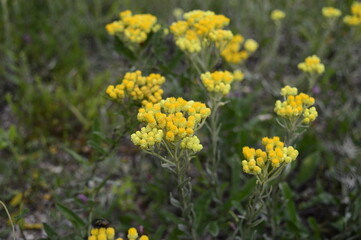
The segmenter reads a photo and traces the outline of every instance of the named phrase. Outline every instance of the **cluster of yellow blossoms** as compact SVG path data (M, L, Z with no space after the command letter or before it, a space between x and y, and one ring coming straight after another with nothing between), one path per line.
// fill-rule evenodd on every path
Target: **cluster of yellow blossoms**
M338 9L333 7L323 7L322 9L322 13L324 17L329 18L336 18L340 16L341 16L342 12Z
M278 168L282 165L285 165L295 160L298 155L298 151L291 146L286 147L279 137L268 138L267 136L262 139L262 143L265 148L265 152L261 149L256 149L247 147L243 147L243 154L245 158L242 162L243 172L256 175L261 174L265 171L267 172L270 165L274 168Z
M233 75L235 81L240 81L244 80L244 74L241 70L237 69L233 72Z
M281 95L284 96L284 101L277 100L275 106L274 110L276 114L282 117L289 119L293 121L297 119L301 116L303 117L302 123L308 124L316 119L318 115L316 108L311 106L315 103L315 99L304 93L297 94L298 92L297 88L293 88L289 86L285 86L285 87L281 89Z
M211 11L194 10L183 14L184 20L178 21L174 23L170 26L170 29L175 38L176 45L183 51L190 53L196 53L207 47L212 43L218 48L221 49L223 48L225 44L229 42L233 36L232 31L222 29L229 24L230 20L223 15L217 15Z
M115 86L110 84L106 90L106 93L113 99L124 99L127 92L133 100L140 101L145 104L149 102L155 103L159 102L162 98L163 91L160 86L165 82L165 78L159 74L152 73L147 76L142 76L141 71L137 71L131 72L126 73L121 83Z
M228 94L231 88L231 83L233 82L234 78L233 74L227 71L217 71L212 73L208 72L201 74L201 79L203 84L207 90L208 91L216 94L220 94L224 96Z
M277 21L282 20L286 16L284 12L280 10L276 9L272 11L270 16L273 21Z
M322 74L325 70L325 67L321 62L320 58L315 55L314 55L306 58L304 62L298 64L298 68L303 71L309 73L314 74L314 73L318 74Z
M123 238L117 238L115 239L115 231L113 227L110 227L106 228L95 228L91 229L91 234L88 238L88 240L124 240ZM127 234L128 240L137 240L139 236L137 231L136 228L130 228L128 231L128 236ZM144 235L143 235L138 239L141 240L149 240L148 236Z
M155 104L151 103L147 103L143 108L140 108L137 116L138 120L147 124L144 128L131 135L131 139L134 144L144 149L152 148L157 143L159 143L163 140L176 144L179 143L182 148L189 149L195 152L201 151L202 147L198 138L194 133L209 115L210 115L211 111L206 105L200 102L191 101L187 101L182 98L178 98L170 97Z
M237 64L242 62L249 58L250 55L256 51L258 47L258 43L254 40L253 39L249 39L245 40L243 36L239 34L238 34L234 36L231 40L221 52L221 55L225 60L226 61L230 63Z
M134 43L139 44L143 42L147 39L149 33L158 31L160 29L160 25L157 22L157 18L150 14L137 14L133 15L131 11L127 10L119 13L120 20L110 23L106 25L106 29L108 33L112 35L119 34L119 36L122 40L127 41Z
M346 24L353 26L356 26L361 25L361 2L353 2L352 6L351 7L351 11L352 15L346 15L343 20Z

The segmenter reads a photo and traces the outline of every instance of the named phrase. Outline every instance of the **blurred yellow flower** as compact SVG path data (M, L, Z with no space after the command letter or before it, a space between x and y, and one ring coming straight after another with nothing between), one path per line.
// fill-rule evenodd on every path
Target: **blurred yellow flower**
M258 44L255 40L251 39L247 39L246 42L243 36L239 34L235 35L234 35L230 42L227 44L221 52L221 55L225 60L226 61L230 63L237 64L242 62L249 58L250 55L258 48ZM244 47L244 49L241 48Z
M322 13L324 17L329 18L336 18L342 15L341 11L339 9L332 7L323 7L322 9Z
M149 33L158 31L160 29L160 25L157 22L157 18L150 14L135 14L134 16L130 10L127 10L119 13L120 20L107 24L106 27L107 32L111 35L119 34L119 37L124 41L128 41L132 43L139 44L144 42L147 38Z
M251 53L255 52L256 51L258 47L258 43L255 40L251 39L247 39L245 42L244 46L247 51Z
M278 21L283 19L284 17L285 19L286 14L282 11L278 9L276 9L272 11L270 16L273 21Z
M184 19L173 23L170 27L171 32L174 36L176 44L181 50L190 53L195 53L199 52L203 49L209 47L212 42L216 47L221 49L226 43L230 41L233 36L232 31L222 29L229 24L230 20L226 17L222 15L217 15L211 11L194 10L183 14ZM177 17L180 13L180 11L176 11Z
M298 68L303 71L306 72L313 74L313 73L317 74L321 74L324 72L325 68L325 67L321 62L320 58L315 55L314 55L306 58L304 62L298 64Z
M351 11L352 15L346 15L343 20L345 23L351 26L356 26L361 25L361 2L353 2L352 6L351 7Z

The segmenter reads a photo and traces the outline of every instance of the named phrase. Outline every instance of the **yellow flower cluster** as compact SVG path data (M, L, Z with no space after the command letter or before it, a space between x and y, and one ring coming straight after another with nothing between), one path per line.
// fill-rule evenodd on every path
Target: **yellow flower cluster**
M133 143L144 149L148 149L152 147L157 143L160 143L163 138L163 131L155 128L151 128L150 126L146 126L141 128L141 131L138 131L131 135L131 139Z
M298 94L298 89L295 87L291 87L287 85L285 87L281 89L281 95L285 97L289 95L290 95L294 96Z
M254 40L253 39L249 39L245 40L243 36L239 34L238 34L234 36L231 40L221 52L221 55L227 62L235 64L240 63L248 59L251 54L256 51L258 47L258 43ZM244 47L244 49L241 48Z
M163 90L161 89L161 85L165 82L165 78L159 74L152 73L147 76L142 76L141 71L137 71L131 72L126 73L122 81L122 83L115 86L110 84L106 90L106 93L113 99L124 99L127 92L133 100L140 101L144 104L148 102L157 103L162 99Z
M115 232L114 228L110 227L106 228L95 228L91 229L91 234L88 238L88 240L114 240L115 238ZM127 234L128 240L137 240L139 236L137 231L136 228L130 228L128 231L128 236ZM141 240L149 240L149 237L145 235L143 235L138 239ZM116 240L125 240L122 238L116 238Z
M238 69L233 72L233 76L235 81L240 81L244 80L244 73L240 70Z
M182 139L181 144L181 148L186 149L190 149L194 151L195 152L197 152L203 149L203 147L200 143L200 141L197 136L193 136L191 137L186 137Z
M217 48L222 49L226 43L231 40L233 36L232 31L222 29L229 24L230 20L223 15L217 15L211 11L194 10L183 14L184 20L178 21L174 23L170 26L170 29L175 38L176 45L183 51L190 53L195 53L199 52L204 48L208 47L213 42Z
M201 78L202 82L205 87L209 92L213 92L216 94L227 95L229 92L231 88L231 83L233 82L234 78L233 74L227 71L217 71L212 73L208 72L201 74Z
M211 111L206 105L200 102L191 101L187 101L182 98L178 98L170 97L155 104L151 103L145 104L143 108L140 108L137 116L138 120L147 124L145 128L131 135L131 139L134 144L144 149L149 149L162 140L164 140L172 143L176 143L180 142L182 148L190 149L196 152L201 150L202 146L194 133L205 119L210 115Z
M91 234L88 238L88 240L114 240L115 235L115 231L113 227L110 227L106 228L95 228L91 229Z
M315 99L304 93L296 94L298 93L297 88L291 88L289 85L281 89L281 95L286 99L282 102L279 100L276 101L274 110L276 114L282 117L290 119L292 121L297 119L301 116L303 116L302 123L308 124L316 119L318 115L316 108L311 106L315 103Z
M120 20L110 23L106 25L106 29L110 35L120 34L121 39L126 41L130 41L130 42L139 44L143 42L147 39L149 33L158 31L160 29L160 25L157 22L157 18L150 14L137 14L133 15L131 11L127 10L119 13Z
M325 68L325 66L321 63L320 58L315 55L314 55L306 58L304 62L298 64L298 68L303 71L306 72L313 74L314 73L318 74L322 74L324 72Z
M265 152L261 149L256 149L247 147L243 147L243 154L245 158L242 162L243 171L246 173L255 175L260 174L264 171L268 171L268 167L271 165L273 168L277 168L281 166L281 165L285 165L295 160L298 155L298 151L291 146L286 147L279 137L268 138L267 136L262 139L262 143L265 148Z
M361 25L361 2L358 2L354 1L351 7L351 11L352 15L346 15L343 20L345 23L352 26L356 26Z
M339 9L332 7L323 7L322 9L322 13L324 17L329 18L336 18L342 15L341 11Z
M286 16L284 12L280 10L276 9L272 11L270 16L273 21L283 20L282 19Z

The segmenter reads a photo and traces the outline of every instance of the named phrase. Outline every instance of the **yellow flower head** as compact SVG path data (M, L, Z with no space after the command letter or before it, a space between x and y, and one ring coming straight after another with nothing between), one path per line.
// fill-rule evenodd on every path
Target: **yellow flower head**
M120 32L124 30L124 24L120 21L114 21L114 22L107 24L106 27L107 32L111 35L113 35L117 32Z
M240 70L238 69L233 72L233 76L235 81L243 81L244 79L244 73Z
M115 86L111 85L106 89L106 93L113 99L124 99L128 94L133 100L142 102L142 104L146 104L147 102L158 103L162 98L163 90L160 86L165 82L165 78L159 74L152 73L147 76L142 76L141 70L134 72L130 72L126 73L121 83Z
M274 110L278 116L294 121L300 118L302 119L303 123L308 124L315 120L318 115L316 108L311 106L315 103L315 99L304 93L297 94L298 90L289 86L285 86L285 87L281 89L281 94L284 98L284 101L277 100L275 104Z
M268 167L276 168L289 163L295 160L298 155L298 151L292 147L286 147L279 137L268 138L267 136L262 139L262 144L264 145L265 151L261 149L256 149L248 147L243 147L243 154L245 158L242 162L243 171L246 173L255 175L260 174L264 171L268 171Z
M92 228L90 234L90 236L88 236L88 240L114 240L115 238L115 230L113 227L110 227L106 228ZM128 230L128 234L127 236L128 240L135 240L139 238L137 237L139 236L137 231L136 228L131 228ZM149 237L145 235L142 235L139 239L140 240L149 240ZM118 237L120 238L116 238L116 240L123 240L125 239Z
M208 72L205 73L201 75L201 79L203 84L207 90L208 91L216 94L220 94L224 96L228 94L231 88L231 83L233 82L234 78L233 74L227 71L217 71L212 73Z
M361 15L361 2L355 2L357 1L353 2L353 3L351 7L351 12L352 14L360 17Z
M321 62L320 58L315 55L314 55L306 58L304 62L298 64L298 68L303 71L308 73L315 74L321 74L324 72L325 68L325 67Z
M236 34L238 35L234 35L230 42L226 45L225 46L221 52L221 55L225 60L226 61L230 63L237 64L242 62L249 58L250 55L257 50L258 46L258 43L252 39L247 39L246 42L244 38L242 35Z
M258 47L258 43L254 40L252 39L248 39L247 41L246 39L244 46L247 51L251 53L255 52L256 51Z
M138 44L143 43L147 39L150 32L155 32L159 30L160 26L157 22L157 18L150 14L137 14L133 15L131 11L127 10L119 13L120 20L106 25L106 29L109 34L113 35L118 34L121 39L127 42Z
M271 14L271 19L274 21L278 21L283 19L284 17L285 19L285 13L283 11L276 9L272 11Z
M361 3L354 1L351 7L351 11L352 15L346 15L343 20L345 23L351 26L356 26L361 25Z
M139 121L146 123L148 125L130 136L134 144L144 149L147 149L152 147L163 140L174 144L180 142L181 147L184 148L189 149L195 152L200 151L202 148L198 138L193 134L211 113L210 109L206 107L206 105L200 102L191 101L187 101L182 98L176 98L170 97L155 104L151 103L147 103L143 108L140 108L137 116Z
M106 228L92 228L90 234L90 235L88 238L88 240L114 240L115 233L115 229L113 227L110 227Z
M294 87L291 87L287 85L285 87L281 89L281 95L284 96L292 95L293 96L297 95L298 91L298 89Z
M339 9L332 7L323 7L322 10L322 15L327 18L336 18L342 15L341 11Z
M176 44L181 50L190 53L195 53L199 52L204 48L208 48L212 42L217 48L221 49L230 41L233 36L232 31L222 29L229 24L230 20L226 17L222 15L217 15L211 11L194 10L183 14L184 19L173 23L170 27L170 31L174 36Z
M138 233L136 229L137 228L131 228L128 230L128 234L127 236L129 240L134 240L138 238Z

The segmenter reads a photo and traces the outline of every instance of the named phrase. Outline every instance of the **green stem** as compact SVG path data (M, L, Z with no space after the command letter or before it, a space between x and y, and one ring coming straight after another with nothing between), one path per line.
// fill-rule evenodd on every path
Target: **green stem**
M11 225L12 229L13 240L16 240L15 232L15 228L14 224L12 220L12 218L4 202L0 200L0 204L2 205L5 210L5 212L6 212Z
M194 224L194 214L193 205L191 201L191 192L192 192L190 180L187 178L186 173L188 169L189 165L189 156L185 152L181 151L177 154L178 149L176 146L174 155L175 171L177 177L178 191L180 198L180 202L183 218L187 221L188 227L191 231L192 237L193 240L198 240L198 236Z
M317 79L317 75L316 74L312 74L308 76L309 83L308 92L310 93L312 90L315 84Z
M264 182L260 182L256 187L256 191L254 192L250 198L246 211L246 217L245 215L246 221L243 226L244 232L241 234L247 239L253 239L254 233L255 233L254 229L256 222L256 220L262 210L264 206L265 205L263 200L265 197L264 191L266 190L266 185Z
M269 51L268 49L267 54L266 56L265 56L263 61L260 63L255 71L256 72L261 72L265 69L264 68L268 66L277 52L280 43L281 37L281 30L282 24L281 22L277 22L276 25L274 41L273 41Z
M219 184L218 176L217 172L219 163L219 151L218 147L219 137L219 129L220 125L218 119L219 121L219 112L218 110L221 104L220 105L219 99L214 98L216 97L211 97L211 101L210 105L211 109L211 113L210 120L209 129L211 137L212 149L211 161L209 162L208 157L207 159L207 163L209 170L210 178L212 186L214 186L216 190L216 195L219 199L220 197Z
M173 167L177 165L173 162L158 154L154 152L146 150L142 150L145 152L156 157L160 159L166 163Z
M11 43L10 34L10 28L9 15L7 5L7 0L1 0L1 4L3 12L3 18L4 28L4 32L5 46L9 48Z

